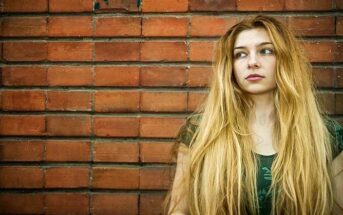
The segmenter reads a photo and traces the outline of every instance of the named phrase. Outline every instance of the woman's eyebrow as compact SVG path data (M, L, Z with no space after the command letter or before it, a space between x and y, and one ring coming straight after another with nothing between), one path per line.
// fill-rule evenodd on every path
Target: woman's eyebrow
M257 45L259 48L259 46L268 45L268 44L273 45L271 42L263 42ZM234 47L234 49L243 49L247 47L244 46L236 46L238 47Z

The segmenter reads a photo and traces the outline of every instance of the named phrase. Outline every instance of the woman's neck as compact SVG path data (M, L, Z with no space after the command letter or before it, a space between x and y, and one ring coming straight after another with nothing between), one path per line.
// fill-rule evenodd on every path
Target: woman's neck
M266 94L250 95L250 96L254 103L254 109L251 113L250 119L252 124L253 123L257 123L263 125L273 123L275 118L275 109L274 102L273 93L270 93Z

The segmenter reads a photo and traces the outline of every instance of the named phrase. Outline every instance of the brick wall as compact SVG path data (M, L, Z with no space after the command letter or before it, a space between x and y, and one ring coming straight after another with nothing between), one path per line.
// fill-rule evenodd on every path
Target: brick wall
M134 0L0 0L2 13L1 72L2 87L0 97L1 112L0 119L0 214L15 214L142 214L159 214L159 207L166 190L170 184L169 177L173 170L169 154L174 138L187 115L193 111L206 95L209 77L213 46L215 42L228 28L247 15L260 13L272 15L287 23L297 34L305 39L305 46L314 67L314 76L326 109L334 118L343 123L343 36L343 17L338 13L343 7L343 0L162 0L142 0L142 6L138 9Z

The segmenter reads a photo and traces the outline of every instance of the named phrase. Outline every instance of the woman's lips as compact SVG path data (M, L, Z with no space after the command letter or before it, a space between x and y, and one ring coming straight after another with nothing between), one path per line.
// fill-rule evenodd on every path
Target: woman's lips
M260 80L264 78L264 76L257 74L252 74L248 76L247 75L246 80L253 81Z

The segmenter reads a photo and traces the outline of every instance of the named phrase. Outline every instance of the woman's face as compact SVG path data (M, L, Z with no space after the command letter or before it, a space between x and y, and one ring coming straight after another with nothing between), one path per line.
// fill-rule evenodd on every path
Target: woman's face
M250 94L263 94L272 92L276 87L275 75L276 65L276 58L273 45L266 30L262 28L253 28L255 29L245 30L239 33L234 45L233 53L234 71L234 76L240 88L244 91Z

